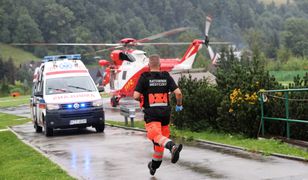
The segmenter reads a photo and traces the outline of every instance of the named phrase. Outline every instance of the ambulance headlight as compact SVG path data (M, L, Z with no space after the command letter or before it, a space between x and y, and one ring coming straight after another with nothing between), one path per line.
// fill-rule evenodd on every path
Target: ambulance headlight
M101 99L99 100L93 101L92 104L94 107L98 107L103 106L103 100Z
M56 110L60 109L60 105L58 104L47 104L47 109L50 110Z

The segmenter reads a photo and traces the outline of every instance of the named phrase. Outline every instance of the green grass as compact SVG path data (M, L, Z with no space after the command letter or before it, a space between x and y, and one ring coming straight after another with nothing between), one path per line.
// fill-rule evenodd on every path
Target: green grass
M262 151L266 155L273 153L295 156L304 158L308 160L308 152L304 150L290 145L282 142L278 140L270 139L255 139L247 138L243 136L239 135L234 135L215 132L210 131L198 132L192 132L188 130L179 130L171 126L171 133L173 137L178 138L184 138L188 140L200 139L220 143L235 146L241 147L249 151L255 152ZM144 129L144 121L135 121L135 127ZM105 121L110 124L115 125L125 126L124 122Z
M14 97L8 96L10 97L4 97L0 98L0 108L7 107L12 107L24 104L29 104L30 95L29 97L29 95L26 95L22 96Z
M304 70L308 71L308 58L302 58L294 57L290 57L288 61L283 62L279 60L268 60L266 63L266 70L273 71L299 71Z
M302 78L303 78L305 74L306 72L307 74L308 70L300 70L296 71L269 71L270 75L274 75L277 81L278 80L280 82L284 82L286 83L293 82L293 78L298 75Z
M123 122L116 121L106 120L106 123L108 123L112 125L122 126L126 126L125 125L124 119ZM142 129L144 129L144 124L145 124L143 120L141 121L134 121L134 127ZM130 126L130 120L128 123L128 126Z
M0 132L0 145L1 143L0 150L0 179L30 179L28 180L37 179L74 179L71 177L57 165L53 163L45 157L37 152L35 150L21 142L11 131L7 131L5 132Z
M15 47L9 45L3 44L0 43L0 55L4 60L8 60L10 57L14 60L14 64L17 66L20 66L18 65L26 62L30 62L32 60L38 60L39 58L35 56L31 53Z
M5 129L8 127L6 126L11 126L16 125L23 124L30 121L30 119L18 116L2 113L0 113L0 129Z

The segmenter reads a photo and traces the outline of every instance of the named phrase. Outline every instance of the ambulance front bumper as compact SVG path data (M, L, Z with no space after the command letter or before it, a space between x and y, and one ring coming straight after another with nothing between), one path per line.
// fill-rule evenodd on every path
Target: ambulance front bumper
M106 123L105 122L104 111L102 107L90 107L92 108L74 110L76 109L68 110L46 110L45 122L46 122L48 127L51 128L64 128L83 127L94 126L102 124Z

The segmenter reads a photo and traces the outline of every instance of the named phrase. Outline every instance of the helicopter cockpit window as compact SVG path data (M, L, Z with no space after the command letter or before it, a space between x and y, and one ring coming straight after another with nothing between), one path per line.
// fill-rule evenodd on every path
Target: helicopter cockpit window
M130 62L134 62L135 60L135 59L131 54L127 53L122 53L122 51L119 55L121 60L125 60Z

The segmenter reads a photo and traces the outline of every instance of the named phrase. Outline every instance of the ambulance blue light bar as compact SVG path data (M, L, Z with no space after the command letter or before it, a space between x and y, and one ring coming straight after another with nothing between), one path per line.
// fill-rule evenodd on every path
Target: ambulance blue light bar
M45 62L54 61L64 59L75 60L79 60L81 59L81 55L79 54L71 54L67 55L62 55L48 56L44 56L43 60L41 61Z

